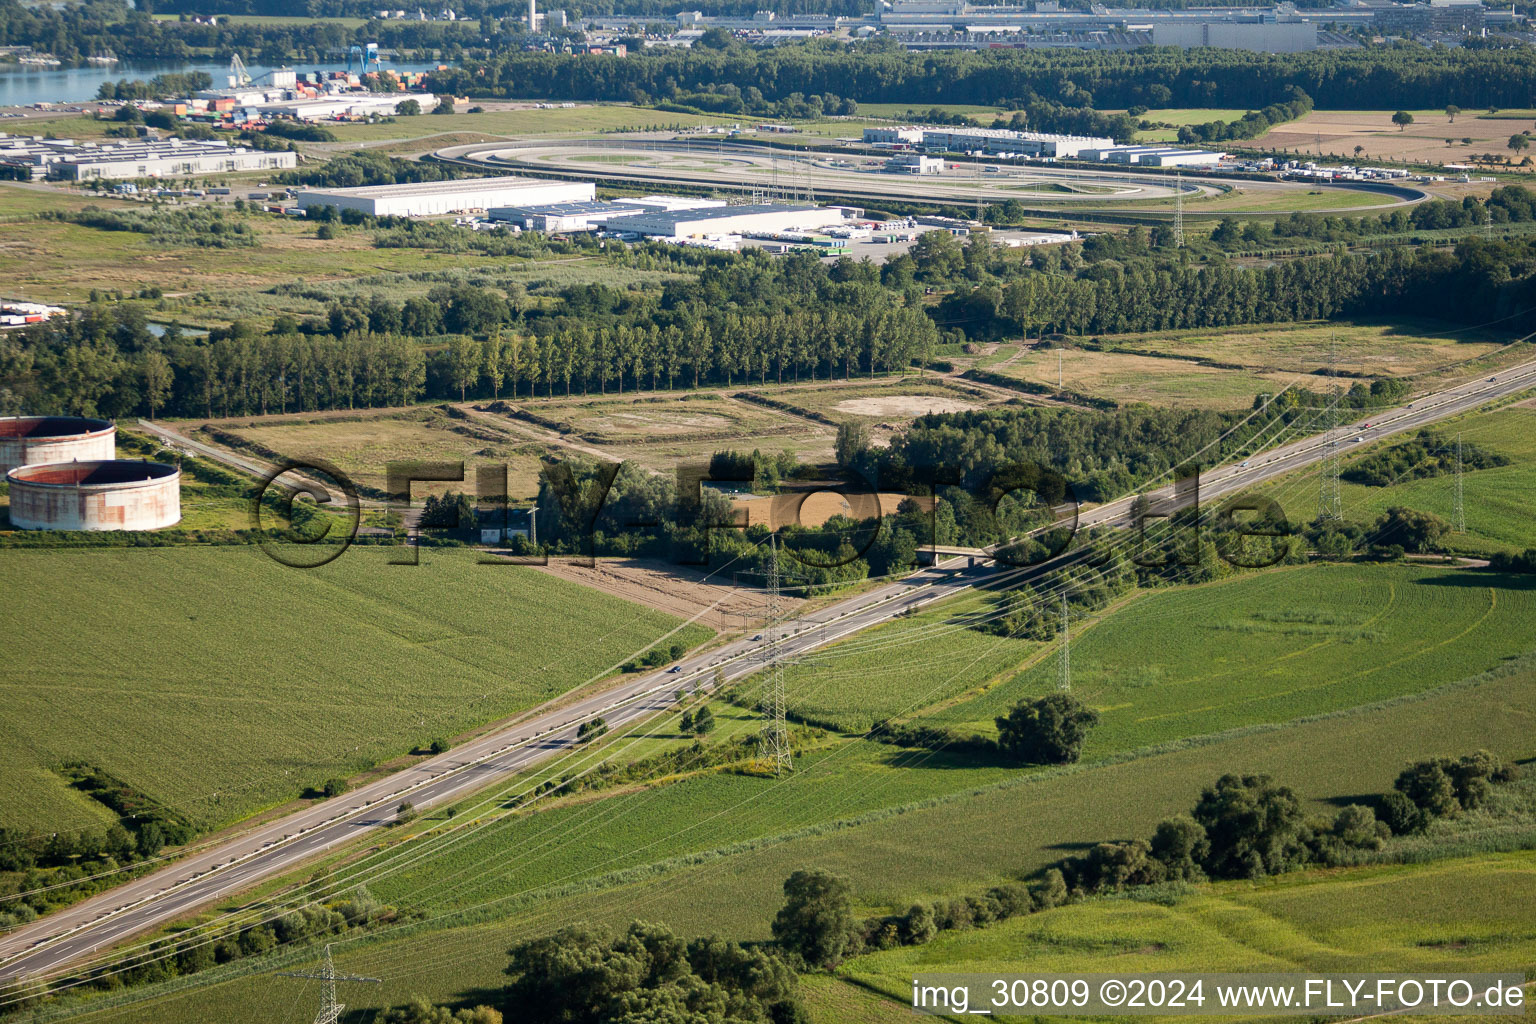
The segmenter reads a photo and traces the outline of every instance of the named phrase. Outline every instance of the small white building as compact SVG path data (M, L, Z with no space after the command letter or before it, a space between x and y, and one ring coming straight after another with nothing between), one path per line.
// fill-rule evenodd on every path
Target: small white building
M891 157L886 161L884 169L889 172L921 175L941 173L944 167L943 158L915 153L901 153Z

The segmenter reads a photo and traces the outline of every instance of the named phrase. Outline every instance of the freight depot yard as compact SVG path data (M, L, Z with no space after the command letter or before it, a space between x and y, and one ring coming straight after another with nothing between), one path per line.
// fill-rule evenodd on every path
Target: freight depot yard
M1236 188L1266 202L1303 195L1314 185L1268 178L1246 178L1235 181L1201 175L1198 169L1175 180L1166 172L1143 174L1131 169L1102 170L1017 162L945 161L940 173L891 173L893 154L877 154L855 142L843 153L783 149L704 138L637 135L588 140L477 143L439 149L433 158L483 170L585 179L624 185L695 186L747 195L757 192L833 196L866 201L893 200L963 203L1020 201L1029 205L1116 206L1127 204L1169 204L1177 194L1187 201L1219 197ZM1343 191L1350 184L1332 184L1341 190L1338 209L1354 211L1419 202L1427 196L1416 188L1369 186L1381 199L1365 205Z

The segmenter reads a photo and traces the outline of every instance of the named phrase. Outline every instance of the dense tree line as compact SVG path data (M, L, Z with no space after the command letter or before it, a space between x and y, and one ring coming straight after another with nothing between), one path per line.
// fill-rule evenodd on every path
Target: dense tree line
M430 161L405 160L368 150L358 150L333 157L321 164L312 164L276 175L275 180L280 184L310 186L320 188L339 188L447 180L465 176L463 171L451 165ZM321 207L320 210L332 211L334 207Z
M1284 260L1259 268L1240 267L1219 260L1203 266L1162 259L1102 259L1065 280L1049 272L1026 274L1004 284L991 282L957 287L936 309L940 325L952 324L972 336L1062 333L1079 335L1204 328L1249 323L1269 323L1383 314L1414 314L1480 324L1509 316L1516 328L1531 321L1536 302L1536 241L1465 239L1452 251L1397 247L1386 252L1338 253L1322 258ZM1072 256L1071 252L1042 256L1043 268Z
M988 127L1110 137L1121 143L1130 144L1141 129L1149 125L1140 118L1148 109L1145 103L1130 107L1125 113L1105 113L1091 109L1092 95L1067 81L1059 94L1047 98L1028 91L1025 96L1008 99L1005 104L1014 113L993 119ZM1247 113L1233 122L1217 120L1205 123L1179 126L1179 140L1186 144L1254 138L1276 125L1302 117L1313 109L1312 99L1297 87L1287 87L1289 98ZM942 108L933 108L926 112L909 111L904 119L917 123L982 125L977 119L963 115L946 113Z
M391 21L352 29L338 22L209 24L182 20L158 20L151 17L155 4L143 2L132 8L119 0L93 0L65 5L28 5L16 0L0 0L0 45L22 45L53 54L65 60L80 60L109 49L137 60L205 60L210 52L219 60L238 52L254 62L276 65L300 59L320 61L327 52L374 40L387 48L440 49L455 55L467 46L484 46L484 37L475 21L441 22ZM201 4L195 13L210 13ZM271 14L270 8L252 13Z
M149 81L120 79L116 82L104 82L98 87L97 98L104 100L148 100L166 96L183 96L212 87L212 78L208 73L199 71L182 73L165 73L153 76Z
M80 315L10 333L0 340L0 385L9 389L9 404L42 413L231 415L404 404L424 398L491 398L796 381L898 372L927 360L944 339L1067 332L1083 335L1405 313L1455 320L1500 320L1518 331L1536 306L1536 240L1465 239L1451 251L1396 247L1380 253L1337 253L1249 268L1218 260L1200 266L1168 253L1060 245L1022 259L975 235L965 246L936 230L884 266L798 254L778 259L759 253L687 253L656 245L603 254L607 261L682 272L659 288L574 285L532 302L527 294L455 281L401 301L379 294L336 300L325 317L278 317L265 332L241 321L197 339L173 331L156 339L134 306L91 305ZM167 241L240 246L256 238L247 220L217 211L87 211L59 216L107 229L143 231ZM911 464L986 465L989 453L966 449L1005 421L961 417L926 421L889 451ZM1144 446L1130 438L1107 438L1079 464L1065 465L1091 496L1137 479ZM571 245L529 234L491 239L519 255L564 251ZM1392 400L1380 381L1351 388L1351 405ZM1191 424L1177 436L1148 435L1170 452L1208 431ZM1049 449L1022 437L991 442L1043 454ZM431 225L432 237L477 236L449 225ZM1123 457L1118 480L1096 478L1103 467ZM928 288L950 291L936 306L924 297Z
M1178 141L1183 144L1212 143L1257 138L1276 125L1301 118L1311 111L1314 105L1311 97L1298 87L1289 86L1290 98L1284 101L1267 105L1261 110L1247 112L1242 117L1230 122L1218 120L1198 124L1181 126L1178 131Z
M1292 101L1298 89L1324 109L1363 108L1524 107L1536 97L1536 61L1529 45L1502 49L1430 48L1415 45L1270 54L1236 50L1147 48L1135 51L1008 49L910 54L882 45L812 43L763 49L651 51L626 57L509 52L432 75L435 91L514 97L652 101L676 93L710 93L722 81L758 91L767 99L830 94L860 102L990 104L1030 95L1076 98L1071 105L1106 108L1223 107L1257 110Z
M794 970L771 952L712 937L684 941L664 926L636 921L619 934L585 924L570 925L549 936L520 943L511 950L504 1006L517 1019L563 1022L567 1024L634 1024L686 1021L690 1024L802 1024L810 1019L797 998Z
M1410 440L1394 445L1352 462L1342 475L1345 479L1368 486L1385 487L1404 482L1438 476L1454 471L1458 457L1456 441L1430 429L1422 429ZM1471 442L1459 444L1461 465L1467 469L1480 469L1508 465L1510 460L1500 453L1489 451Z

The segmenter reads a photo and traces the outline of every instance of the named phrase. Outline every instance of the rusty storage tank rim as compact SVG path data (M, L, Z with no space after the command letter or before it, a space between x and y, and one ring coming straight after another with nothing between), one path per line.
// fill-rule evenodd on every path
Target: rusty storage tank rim
M8 482L29 487L57 488L63 490L112 490L150 486L179 477L180 471L175 465L135 460L100 460L33 464L12 469L6 475Z
M115 426L111 421L90 417L62 416L18 416L14 417L0 417L0 440L22 440L38 442L61 442L85 439L115 433Z

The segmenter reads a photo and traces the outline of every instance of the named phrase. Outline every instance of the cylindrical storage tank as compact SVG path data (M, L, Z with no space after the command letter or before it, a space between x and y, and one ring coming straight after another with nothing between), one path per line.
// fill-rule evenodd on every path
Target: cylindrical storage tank
M10 470L6 477L9 487L11 525L15 528L64 531L153 530L172 526L180 520L178 467L145 461L108 460L23 466Z
M77 461L101 461L115 459L115 426L109 421L91 418L62 416L0 417L0 472L6 472L19 466Z

